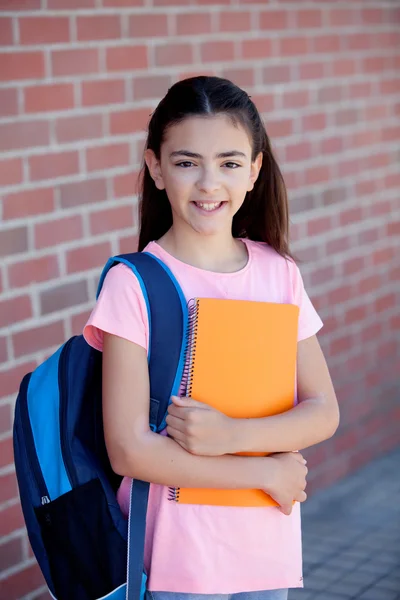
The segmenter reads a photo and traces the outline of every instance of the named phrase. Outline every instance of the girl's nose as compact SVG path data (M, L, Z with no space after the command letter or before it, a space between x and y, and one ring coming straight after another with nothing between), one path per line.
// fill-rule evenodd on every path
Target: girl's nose
M205 169L201 171L201 173L197 185L198 189L204 193L211 194L216 191L220 190L220 182L217 174L214 170L210 169Z

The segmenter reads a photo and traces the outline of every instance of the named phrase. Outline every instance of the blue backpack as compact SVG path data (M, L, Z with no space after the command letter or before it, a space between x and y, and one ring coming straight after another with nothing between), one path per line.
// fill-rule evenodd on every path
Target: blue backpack
M15 408L14 437L15 464L21 503L31 545L52 596L57 600L140 600L146 590L146 576L143 565L144 542L149 486L147 482L132 480L129 522L122 514L116 499L116 493L122 478L113 472L107 454L103 433L101 389L102 385L102 355L87 344L82 335L70 339L32 373L27 374L22 381ZM150 339L148 356L150 380L150 428L157 433L165 427L165 418L171 395L177 394L183 373L187 324L186 300L174 276L162 262L149 253L134 253L110 258L101 275L97 298L108 270L118 263L123 263L130 267L138 279L147 305L150 330Z

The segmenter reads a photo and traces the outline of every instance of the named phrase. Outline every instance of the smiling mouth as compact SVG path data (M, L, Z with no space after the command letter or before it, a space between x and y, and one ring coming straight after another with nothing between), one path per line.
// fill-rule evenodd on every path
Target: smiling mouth
M199 208L208 212L212 212L221 208L224 203L226 202L222 201L220 202L212 202L214 203L208 202L194 202L195 206Z

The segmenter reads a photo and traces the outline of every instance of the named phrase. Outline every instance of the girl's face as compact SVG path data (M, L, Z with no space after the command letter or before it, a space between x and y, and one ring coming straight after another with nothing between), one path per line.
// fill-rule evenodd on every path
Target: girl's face
M172 208L174 228L181 227L188 227L202 235L213 235L231 230L233 216L240 208L248 191L252 190L262 164L262 153L252 163L251 159L252 149L248 134L238 123L236 127L226 115L221 114L216 116L190 117L169 128L161 148L160 162L155 156L153 150L145 150L145 160L158 189L165 189Z

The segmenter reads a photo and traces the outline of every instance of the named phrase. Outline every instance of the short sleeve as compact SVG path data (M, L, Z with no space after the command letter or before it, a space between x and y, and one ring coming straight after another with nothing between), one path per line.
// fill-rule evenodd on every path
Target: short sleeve
M149 329L147 312L144 298L138 280L132 271L126 265L120 264L111 268L105 278L102 289L96 304L83 330L83 334L88 344L101 352L103 348L103 336L104 332L112 334L142 346L147 350L148 346L148 335Z
M298 305L300 310L299 317L298 341L301 341L315 335L320 330L323 325L322 321L315 309L305 289L302 277L298 266L293 261L290 268L292 280L294 304Z

